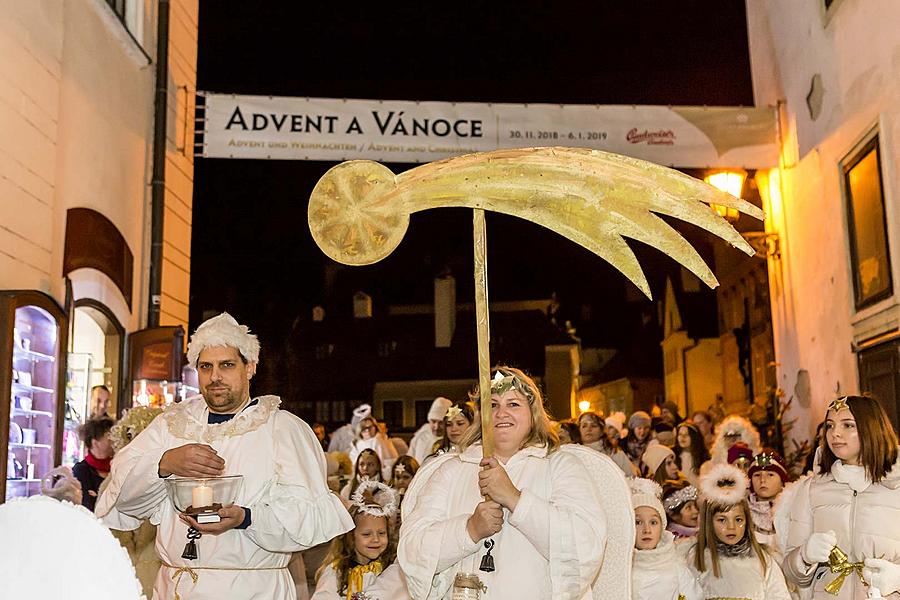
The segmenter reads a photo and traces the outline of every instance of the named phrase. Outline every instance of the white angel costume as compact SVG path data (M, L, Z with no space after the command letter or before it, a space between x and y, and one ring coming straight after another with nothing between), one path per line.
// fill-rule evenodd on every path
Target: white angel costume
M15 499L0 506L0 579L2 586L0 597L10 599L37 599L64 598L68 600L146 600L127 553L94 514L82 506L44 496L34 496L26 499Z
M430 424L426 423L417 430L411 439L407 455L411 456L416 459L421 466L426 458L430 456L435 445L441 438L432 433Z
M400 566L395 562L378 574L373 570L366 570L362 576L362 590L370 600L405 600L409 598ZM336 573L333 568L327 568L322 573L317 584L315 592L310 600L345 600L346 596L339 593Z
M421 466L433 452L434 446L442 438L433 434L430 421L443 421L449 409L452 405L452 401L443 397L436 397L430 407L427 417L429 421L419 428L411 439L407 455L414 457Z
M698 579L706 598L714 599L719 598L726 599L731 598L745 600L792 600L784 576L775 558L767 551L765 555L765 569L763 570L758 557L752 550L747 554L740 556L719 556L720 577L716 577L713 572L709 550L705 551L705 571L699 572L694 567L696 543L689 550L687 558L688 565Z
M632 573L633 591L632 600L701 600L705 597L696 578L685 563L684 557L677 553L672 532L663 531L656 548L648 550L635 550Z
M203 397L172 405L114 458L108 487L98 500L96 512L111 529L135 530L145 518L158 526L156 548L162 563L154 588L154 599L173 599L176 591L183 600L199 600L229 598L294 600L296 591L287 568L292 552L305 550L352 529L354 523L336 495L331 493L326 484L326 465L321 447L309 426L291 413L279 410L280 400L277 396L262 396L230 420L209 425L209 411ZM225 474L242 474L243 484L235 503L251 510L250 525L244 529L233 529L218 535L206 534L196 541L199 557L196 561L181 559L188 529L167 497L164 481L158 474L159 462L164 451L191 443L209 444L225 461Z
M363 450L367 449L371 449L378 455L382 465L382 477L387 481L390 477L392 469L398 457L397 451L387 437L383 434L379 432L373 437L366 439L358 439L354 440L348 454L355 473L356 469L356 461Z
M503 467L521 495L514 513L505 512L503 529L492 537L496 572L478 571L485 550L482 542L472 542L465 526L481 498L478 483L482 450L479 443L458 454L444 454L431 460L417 472L402 505L402 525L397 556L412 598L451 600L454 577L459 572L476 573L488 589L481 597L486 600L504 598L574 600L589 598L621 599L630 598L634 522L629 493L622 471L606 456L578 445L565 445L550 454L545 447L529 446L517 452Z

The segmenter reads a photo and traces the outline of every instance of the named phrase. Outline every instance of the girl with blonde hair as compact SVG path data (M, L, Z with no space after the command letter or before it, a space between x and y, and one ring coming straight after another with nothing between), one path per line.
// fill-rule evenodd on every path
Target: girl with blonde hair
M317 586L311 600L349 600L361 592L367 597L383 598L407 597L402 576L396 563L396 539L389 524L397 509L397 493L384 483L368 480L359 486L353 495L349 512L354 521L354 529L332 540L328 554L316 574Z

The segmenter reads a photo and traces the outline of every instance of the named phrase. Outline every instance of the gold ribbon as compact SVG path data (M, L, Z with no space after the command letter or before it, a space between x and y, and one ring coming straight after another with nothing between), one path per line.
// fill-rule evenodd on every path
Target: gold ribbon
M171 577L175 581L174 596L174 600L182 600L177 591L181 578L185 573L190 576L194 585L196 585L199 577L198 570L235 571L255 571L278 570L287 569L287 567L238 567L234 568L226 567L192 567L184 566L178 567L163 562L162 566L175 570Z
M354 593L363 591L363 579L365 573L374 573L377 577L382 571L382 565L380 561L373 561L365 565L359 565L349 570L346 600L350 600Z
M836 573L837 577L830 582L824 587L825 591L833 595L838 595L843 585L845 578L855 572L856 572L861 582L867 584L863 578L863 572L864 562L858 562L854 563L850 562L847 554L842 551L839 547L835 546L831 551L829 555L829 566L832 573Z
M171 577L175 581L174 596L174 600L181 600L181 598L177 591L182 576L186 573L190 575L194 585L196 585L199 576L192 568L184 566L186 567L178 567Z

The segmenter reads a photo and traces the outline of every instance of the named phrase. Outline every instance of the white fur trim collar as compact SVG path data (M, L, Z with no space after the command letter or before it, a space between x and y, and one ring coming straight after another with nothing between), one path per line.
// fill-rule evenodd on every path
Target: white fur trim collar
M673 565L678 558L675 553L674 535L669 531L664 529L661 533L660 540L655 549L643 550L634 549L633 568L638 570L647 569L661 568L667 565ZM641 575L646 575L646 573L638 573Z
M254 431L267 422L271 414L278 409L281 402L278 396L266 395L257 398L258 404L248 408L227 422L215 424L208 424L207 419L209 412L205 401L202 397L172 405L161 416L165 418L170 433L176 437L202 443L209 443L222 439L241 435Z

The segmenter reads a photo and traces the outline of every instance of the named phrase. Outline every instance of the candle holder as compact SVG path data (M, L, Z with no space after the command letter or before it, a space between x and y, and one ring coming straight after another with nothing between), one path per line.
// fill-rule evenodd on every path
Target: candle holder
M460 572L455 576L452 594L452 600L480 600L482 594L487 592L487 588L481 581L477 574Z
M218 512L221 508L233 505L242 485L243 479L242 474L211 478L197 478L171 477L165 480L168 495L173 505L179 512L192 517L200 524L218 523L221 519ZM189 527L187 535L188 540L181 558L195 560L199 557L195 541L203 534L193 527Z

